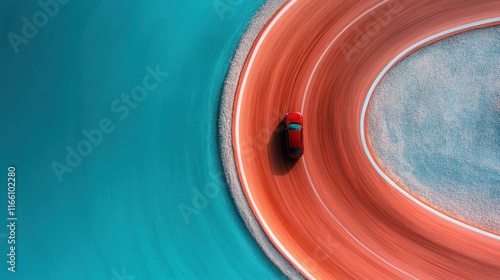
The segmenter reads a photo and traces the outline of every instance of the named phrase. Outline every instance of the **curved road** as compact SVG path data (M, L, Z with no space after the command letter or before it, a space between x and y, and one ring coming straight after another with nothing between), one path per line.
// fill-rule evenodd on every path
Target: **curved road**
M491 279L500 277L500 240L494 235L482 234L443 218L417 204L388 183L373 167L363 149L360 132L362 109L367 93L379 74L396 57L412 45L433 35L458 26L500 16L500 4L499 0L463 1L349 1L296 0L288 2L261 33L251 52L241 76L235 100L233 119L233 143L241 184L254 213L274 244L305 277L322 279L341 278L440 278L444 279L461 278ZM281 146L282 128L279 124L285 113L294 109L304 112L305 155L296 162L285 159Z

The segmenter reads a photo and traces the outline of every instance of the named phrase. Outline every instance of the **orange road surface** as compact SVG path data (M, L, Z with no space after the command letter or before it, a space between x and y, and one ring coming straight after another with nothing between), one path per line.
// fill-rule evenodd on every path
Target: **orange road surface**
M462 25L500 16L500 0L411 0L405 1L297 0L287 2L261 32L249 55L239 81L233 114L233 144L240 180L246 196L255 215L275 246L305 277L321 279L344 279L348 278L385 279L403 278L408 279L500 279L500 240L468 229L440 217L410 200L384 180L371 165L363 149L360 132L360 121L363 103L371 86L384 67L399 54L412 45L435 34ZM283 150L283 128L279 123L288 111L302 111L304 115L305 154L297 162L286 159Z

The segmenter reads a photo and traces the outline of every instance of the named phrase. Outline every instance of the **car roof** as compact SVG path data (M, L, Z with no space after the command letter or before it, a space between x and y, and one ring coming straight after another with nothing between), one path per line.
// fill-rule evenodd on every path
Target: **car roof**
M289 137L288 141L291 148L299 147L302 145L301 140L301 130L291 130L289 129L288 131Z

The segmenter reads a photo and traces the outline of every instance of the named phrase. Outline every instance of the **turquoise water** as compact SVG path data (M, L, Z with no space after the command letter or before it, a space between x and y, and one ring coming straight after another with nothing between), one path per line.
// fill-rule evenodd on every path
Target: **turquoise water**
M223 177L218 147L217 121L221 89L233 53L248 23L263 1L169 1L136 2L71 1L52 9L53 17L37 17L40 28L22 40L23 16L30 20L42 8L35 3L4 1L0 4L2 40L0 46L1 76L0 114L3 131L0 148L1 162L0 171L6 179L8 165L16 166L16 273L8 272L6 226L0 227L1 279L268 279L283 278L282 274L266 257L245 227L234 205ZM0 192L1 225L7 224L7 180ZM213 3L223 3L227 9L218 14Z
M500 25L466 32L441 40L410 55L395 66L382 81L373 97L369 115L369 133L375 153L379 158L387 171L412 192L439 208L460 218L480 226L500 232L500 83L498 79L500 75Z

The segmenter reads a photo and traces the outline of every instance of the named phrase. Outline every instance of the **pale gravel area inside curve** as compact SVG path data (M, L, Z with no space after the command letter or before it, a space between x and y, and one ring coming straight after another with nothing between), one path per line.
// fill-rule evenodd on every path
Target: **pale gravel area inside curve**
M282 0L268 0L261 8L252 20L242 38L236 51L226 78L222 94L219 114L219 128L221 156L227 182L229 186L236 205L247 227L265 253L270 259L288 278L295 279L303 279L303 277L276 248L265 233L253 213L246 198L239 180L232 143L232 124L234 100L240 75L251 48L260 31L274 14L286 1Z
M412 193L442 210L458 218L496 232L500 232L500 85L498 79L500 75L500 26L494 26L465 32L442 40L428 46L412 54L400 62L384 77L372 98L368 116L368 130L374 153L390 176L400 182Z

